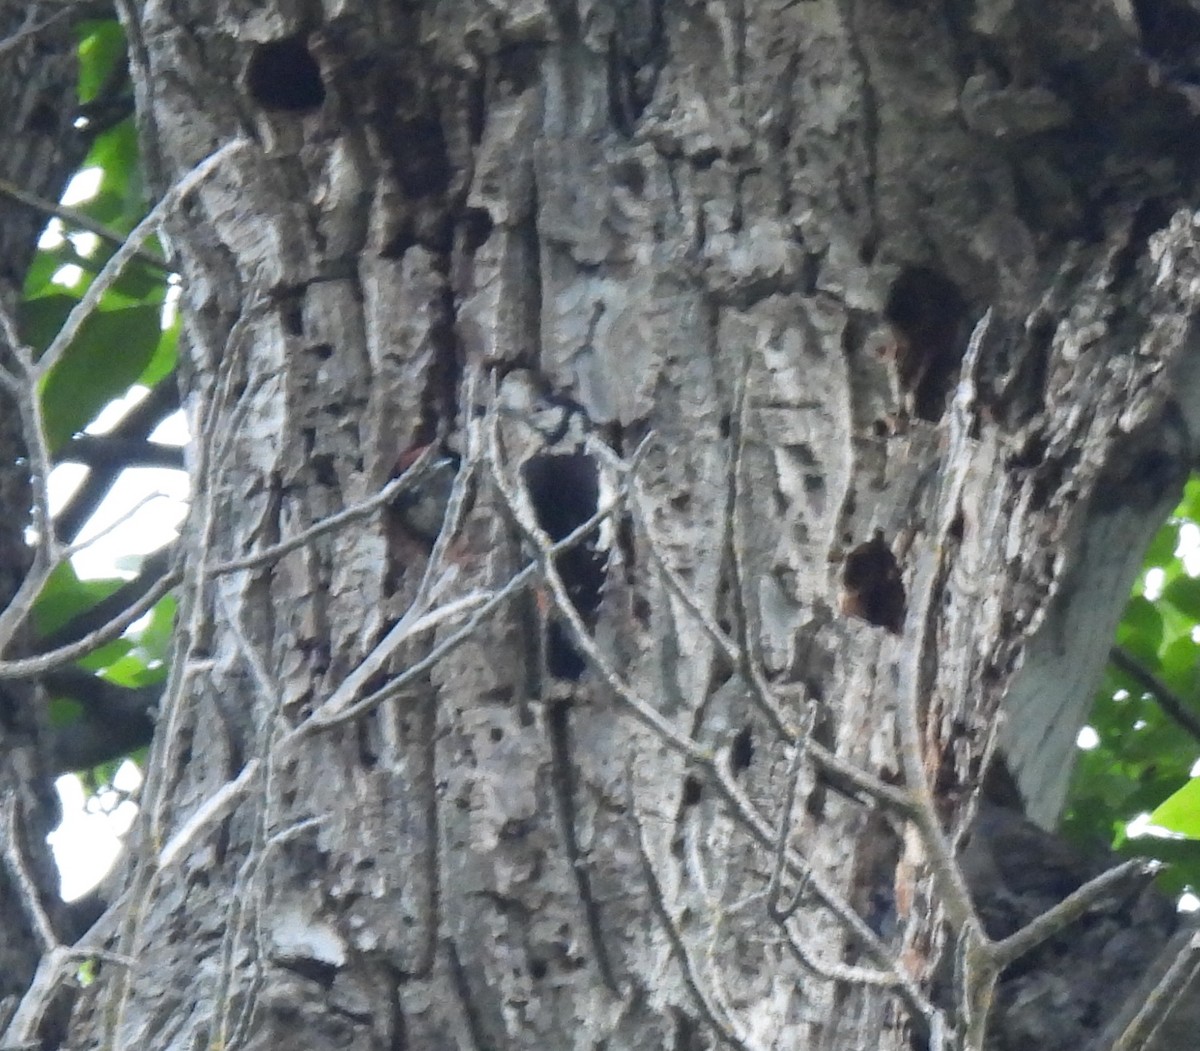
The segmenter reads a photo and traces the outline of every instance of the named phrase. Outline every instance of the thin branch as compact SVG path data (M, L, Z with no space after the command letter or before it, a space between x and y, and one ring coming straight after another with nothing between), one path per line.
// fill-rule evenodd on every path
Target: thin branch
M1200 969L1200 932L1189 931L1173 959L1143 1003L1113 1041L1102 1045L1109 1051L1145 1051L1158 1028L1181 999Z
M413 478L411 469L388 483L378 492L369 498L322 519L295 535L245 557L228 560L205 568L205 577L209 579L241 571L263 568L277 562L287 555L338 529L351 522L369 515L414 485L418 478Z
M743 649L723 631L676 571L667 563L655 538L649 517L642 508L640 484L635 477L631 482L634 498L632 505L652 560L670 592L674 594L733 666L745 669L748 665ZM908 793L855 766L815 741L808 741L805 746L809 755L830 778L835 787L846 793L848 785L858 794L890 808L907 818L914 815L916 804ZM797 742L805 735L790 722L771 698L769 688L757 674L753 674L748 684L752 696L774 730L786 740Z
M497 609L535 582L541 571L541 564L536 560L516 573L497 591L466 596L461 602L479 603L462 627L444 639L423 658L407 668L381 689L357 702L344 707L354 695L341 688L306 720L295 728L281 743L288 744L316 730L327 729L354 719L396 695L472 636ZM550 549L551 554L557 554L583 542L592 531L615 511L614 504L606 507ZM375 668L381 667L394 650L394 646L382 648L383 642L368 656ZM411 625L404 638L413 637ZM362 682L369 677L359 677Z
M987 951L999 968L1007 967L1065 929L1083 915L1116 887L1134 877L1147 875L1151 870L1143 860L1131 860L1109 869L1080 887L1063 900L1002 941L990 943Z
M207 825L226 816L243 796L248 792L261 764L261 760L255 758L248 761L236 778L225 783L201 804L162 848L157 858L157 869L161 871L173 863L200 830Z
M152 589L170 568L174 555L174 545L169 545L148 555L143 561L137 576L123 584L112 593L81 612L59 628L50 632L40 640L40 645L49 649L55 649L76 642L105 625ZM36 599L36 591L30 601Z
M89 216L81 210L51 201L22 188L9 180L0 177L0 194L44 215L54 217L93 234L112 245L119 248L125 241L124 235ZM139 246L133 253L134 257L165 275L174 273L169 264L155 253ZM7 41L0 41L1 54Z
M671 915L660 883L654 871L642 824L637 814L635 803L630 786L627 806L650 899L669 941L672 951L680 967L684 982L707 1022L725 1044L746 1051L751 1050L745 1038L735 1030L726 1005L716 1006L702 987L700 977L692 960L679 925Z
M782 922L780 927L784 934L788 948L807 971L827 981L879 988L895 989L903 986L906 980L895 968L885 969L871 968L855 965L825 961L808 949L792 929L790 922ZM917 1002L920 1006L916 1013L928 1022L936 1012L934 1006L923 998L919 998Z
M787 793L784 806L780 813L773 868L767 891L767 910L769 915L781 924L793 913L802 899L809 880L809 873L802 873L790 904L782 904L782 885L788 841L792 831L792 821L800 774L808 744L811 738L812 719L806 732L797 741L789 768Z
M1113 645L1109 655L1111 662L1119 669L1131 677L1146 692L1151 694L1162 710L1197 741L1200 741L1200 719L1168 685L1146 668L1124 647Z
M96 959L117 964L125 968L127 974L133 967L136 961L125 955L101 949L83 949L58 945L42 956L32 981L23 996L7 1027L0 1035L0 1047L9 1050L45 1047L41 1034L42 1025L48 1010L64 981L68 979L81 962Z
M123 468L118 464L96 464L91 467L85 480L75 491L55 517L56 534L63 540L73 540L91 517L111 488ZM167 415L179 408L178 390L173 376L163 380L125 414L105 437L111 440L146 440Z
M35 19L39 9L31 5L26 12L26 24L8 36L0 40L0 55L15 49L22 43L56 24L63 19L76 14L75 8L85 6L84 0L73 0L38 23Z
M3 856L11 878L18 891L20 899L35 935L44 953L50 952L59 945L58 939L42 906L37 886L28 871L21 850L21 837L18 830L16 797L11 797L4 803L4 831Z
M106 624L85 636L77 642L28 658L0 661L0 680L20 679L43 674L55 668L78 660L97 648L120 636L129 626L149 610L181 581L182 575L176 570L163 576L144 596Z
M52 466L44 420L40 389L31 349L20 341L16 321L5 304L0 303L0 322L10 355L19 367L19 374L10 389L17 404L29 467L29 479L33 497L33 515L32 526L37 536L38 546L51 561L55 554L56 541L51 520L48 481Z
M144 242L157 231L164 218L178 207L184 198L194 190L226 160L249 145L248 139L237 138L223 145L181 177L125 239L121 246L102 267L69 315L47 349L37 362L36 375L39 380L52 369L78 334L83 324Z

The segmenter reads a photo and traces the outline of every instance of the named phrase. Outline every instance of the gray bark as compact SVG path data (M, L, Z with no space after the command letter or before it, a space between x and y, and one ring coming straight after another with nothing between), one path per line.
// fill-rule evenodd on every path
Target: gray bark
M79 1002L72 1047L893 1048L969 1045L971 984L955 984L955 931L970 928L943 857L965 827L997 732L1030 810L1043 825L1057 815L1075 733L1144 542L1176 498L1194 451L1196 252L1187 157L1162 145L1190 116L1176 87L1147 64L1129 22L1101 0L1039 6L993 3L529 3L221 5L182 2L128 5L139 113L160 188L240 138L167 229L186 286L184 394L196 440L177 649L129 861L110 920L128 968L107 965ZM538 666L539 601L519 593L395 696L323 729L313 723L388 684L462 625L453 618L390 646L423 575L437 583L436 608L504 587L532 556L504 496L538 435L511 407L551 390L587 410L592 443L635 465L587 672L578 682L551 681ZM214 574L217 564L266 550L379 491L405 446L435 439L465 456L460 529L434 551L374 514L238 573ZM929 356L898 404L880 350ZM878 802L899 783L942 831ZM979 357L956 367L973 331Z

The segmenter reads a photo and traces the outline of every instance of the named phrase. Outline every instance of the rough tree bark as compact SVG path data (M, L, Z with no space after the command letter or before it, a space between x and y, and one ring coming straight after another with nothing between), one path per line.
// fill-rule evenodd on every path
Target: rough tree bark
M997 740L1028 814L1049 826L1061 807L1074 739L1144 544L1176 498L1195 452L1197 252L1193 102L1172 76L1200 39L1185 3L1159 5L1172 27L1112 0L684 2L225 3L124 1L146 154L160 191L222 147L220 163L167 226L185 289L184 395L196 441L176 652L129 861L114 890L109 942L132 966L106 965L78 1003L70 1047L889 1048L977 1046L1000 954L982 938L953 860ZM538 400L578 405L591 422L584 446L613 465L615 547L585 672L576 682L544 674L538 639L553 592L544 583L483 606L534 558L518 468L546 433L531 425ZM281 552L277 545L380 492L405 447L429 442L462 455L450 532L433 548L387 514L362 515ZM1108 1017L1077 1021L1073 1046L1083 1046ZM425 667L417 663L469 624L465 639Z

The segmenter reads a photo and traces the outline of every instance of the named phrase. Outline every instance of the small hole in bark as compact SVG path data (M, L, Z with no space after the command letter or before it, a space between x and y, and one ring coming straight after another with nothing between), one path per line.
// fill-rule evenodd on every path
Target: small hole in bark
M702 795L702 785L700 781L690 774L685 776L683 784L683 789L681 799L681 803L684 807L688 807L696 805L700 802Z
M753 759L754 749L752 732L750 726L745 726L738 732L733 741L730 751L730 772L735 776L749 767Z
M884 539L881 531L877 531L873 538L853 549L845 558L842 575L842 587L839 600L843 615L857 617L898 635L902 629L906 606L906 596L898 563Z
M468 208L464 214L463 221L464 247L468 253L474 253L488 240L494 228L493 220L488 210L484 208Z
M312 468L314 477L319 484L330 487L337 487L338 479L333 457L327 454L318 454L310 457L309 462Z
M648 600L643 596L639 595L635 595L633 600L632 609L632 615L636 623L643 628L648 628L651 623L651 606Z
M297 36L258 45L251 56L247 70L246 81L249 93L259 105L268 110L294 112L307 112L319 108L324 101L325 91L319 67L303 38Z
M901 272L890 288L884 308L884 317L895 335L892 351L899 387L912 397L913 412L921 419L936 422L944 410L946 398L965 350L963 326L966 315L966 303L957 285L943 274L926 267L910 267Z
M530 963L530 976L535 980L540 981L546 977L548 970L548 965L546 961L534 958Z
M373 741L374 720L364 719L359 722L357 733L360 762L365 769L372 769L378 762L378 754Z
M489 733L490 740L495 743L499 742L503 739L504 735L503 729L498 727L493 727Z
M299 303L294 301L284 303L281 309L281 321L285 332L290 335L298 336L303 334L303 312Z
M1007 467L1017 469L1031 469L1043 462L1047 452L1047 442L1042 436L1034 436L1027 439L1023 447L1018 448L1008 459L1006 463Z
M432 117L418 116L394 121L391 127L391 149L397 177L406 195L411 198L418 199L444 191L450 182L451 170L443 130L439 122Z
M637 553L632 518L628 515L622 515L618 523L617 530L617 546L620 551L625 563L626 573L626 580L634 581L634 571L637 565Z
M381 258L391 260L401 259L408 250L418 243L412 227L411 221L406 218L402 221L381 246L380 253Z
M1047 313L1039 311L1035 316L1029 328L1029 338L1031 353L1040 357L1048 353L1058 326L1057 320Z
M645 188L645 171L641 163L635 160L629 160L618 164L614 171L614 178L617 184L628 189L637 196L641 196Z
M310 958L289 958L281 959L277 957L275 962L287 970L313 982L324 989L331 989L338 969L335 965L324 961Z
M497 54L497 83L508 88L511 94L519 94L539 83L544 48L541 44L527 43L525 44L514 44L501 49Z

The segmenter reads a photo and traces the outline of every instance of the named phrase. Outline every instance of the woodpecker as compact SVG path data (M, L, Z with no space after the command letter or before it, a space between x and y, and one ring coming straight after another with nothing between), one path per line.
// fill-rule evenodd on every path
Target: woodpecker
M518 472L538 526L555 542L562 540L597 513L604 487L600 461L588 449L595 440L587 414L578 403L550 389L536 374L514 369L502 381L498 404L502 454L507 462L521 465ZM392 475L397 478L425 457L411 486L394 499L390 511L404 536L431 546L440 533L461 460L456 454L418 444L401 454ZM609 528L599 526L577 544L557 555L554 562L571 602L589 631L595 627L607 573ZM554 678L578 680L586 665L570 639L570 630L551 609L547 593L539 594L545 670Z
M400 526L409 534L431 546L440 533L461 459L457 454L445 452L432 452L411 486L405 489L392 501L391 509ZM417 445L405 450L398 458L391 477L398 478L412 467L431 447L427 445Z

